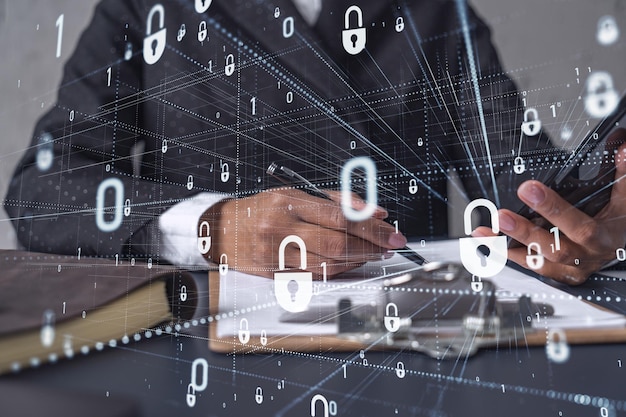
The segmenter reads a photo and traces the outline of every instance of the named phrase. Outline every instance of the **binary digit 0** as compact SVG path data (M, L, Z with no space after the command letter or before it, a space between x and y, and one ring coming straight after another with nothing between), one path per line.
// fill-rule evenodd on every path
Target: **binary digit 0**
M208 362L203 358L198 358L193 361L192 365L191 374L191 380L190 382L194 389L199 392L203 391L207 388L208 382ZM198 371L198 367L202 368L201 369L201 382L202 383L198 384L197 377Z
M121 180L117 178L110 178L105 180L99 185L96 196L96 223L99 229L103 232L111 232L116 230L121 225L123 216L124 192L124 186ZM108 188L113 188L115 195L114 215L112 220L110 221L105 220L105 211L104 207L105 199L105 193Z
M626 249L622 248L618 248L617 250L616 248L616 259L621 262L626 261Z
M294 21L293 17L289 16L290 17L285 18L283 22L283 35L285 38L289 38L293 35L294 31Z
M362 221L371 217L374 213L377 207L376 172L376 167L372 159L365 157L357 157L350 160L344 165L341 175L341 204L343 212L347 219L353 221ZM353 171L358 168L362 168L365 172L366 178L366 207L360 211L356 210L352 207L352 201L351 178Z

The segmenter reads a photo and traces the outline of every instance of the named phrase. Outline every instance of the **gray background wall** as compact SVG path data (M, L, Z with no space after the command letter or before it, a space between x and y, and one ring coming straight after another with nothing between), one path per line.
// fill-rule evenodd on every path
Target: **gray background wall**
M505 67L527 93L529 105L539 105L542 116L550 114L549 103L562 102L557 117L544 119L544 126L558 139L560 129L567 123L573 124L580 115L574 108L577 97L584 92L584 77L577 85L574 68L584 63L596 69L609 70L614 76L616 85L621 92L626 88L626 7L623 0L525 0L470 0L477 10L490 24ZM88 22L96 0L0 0L0 105L0 200L4 195L15 164L30 140L36 119L54 103L55 89L60 80L63 62L70 54L80 33ZM597 46L595 35L598 17L609 13L617 18L622 31L618 44L608 47ZM15 248L15 236L4 211L0 210L0 248ZM64 14L63 44L61 58L56 58L56 22L60 13ZM453 213L451 217L458 221L458 213Z

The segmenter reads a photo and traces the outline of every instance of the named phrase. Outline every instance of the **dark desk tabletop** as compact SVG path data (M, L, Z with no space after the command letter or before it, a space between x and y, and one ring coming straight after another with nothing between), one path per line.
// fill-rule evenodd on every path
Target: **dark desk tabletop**
M65 402L75 398L92 398L94 405L128 401L137 408L128 415L161 416L222 416L257 415L302 416L311 415L311 401L318 393L325 399L316 401L315 416L325 416L323 400L328 403L328 416L465 416L492 415L521 416L612 416L626 414L626 347L622 344L570 346L570 359L561 365L547 361L544 347L506 346L482 351L470 359L438 361L420 354L405 352L372 352L299 354L225 355L210 352L207 347L207 326L200 325L176 333L134 341L48 365L0 378L0 392L5 391L2 409L20 409L27 397L39 402L48 397L38 395L39 390L53 389L66 394ZM624 312L625 284L621 279L592 278L585 286L568 289L584 297L601 297L602 304ZM193 360L204 357L208 366L206 390L196 393L195 407L189 407L186 398ZM395 369L399 360L405 364L406 374L400 379ZM24 395L11 395L7 406L8 386ZM51 402L48 415L55 415L56 405ZM206 315L206 306L202 306L197 316ZM6 415L24 415L16 411Z

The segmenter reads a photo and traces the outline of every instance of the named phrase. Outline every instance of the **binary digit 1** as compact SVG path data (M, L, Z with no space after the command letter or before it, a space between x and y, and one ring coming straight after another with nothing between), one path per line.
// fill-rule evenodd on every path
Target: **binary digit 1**
M107 86L110 87L111 85L111 68L110 66L107 70Z
M554 242L553 246L551 243L552 251L553 253L560 250L560 233L558 227L555 226L550 229L550 233L554 234Z
M56 54L56 58L59 58L61 55L62 37L63 33L64 15L65 14L61 14L58 18L56 22L56 27L58 28L57 39Z

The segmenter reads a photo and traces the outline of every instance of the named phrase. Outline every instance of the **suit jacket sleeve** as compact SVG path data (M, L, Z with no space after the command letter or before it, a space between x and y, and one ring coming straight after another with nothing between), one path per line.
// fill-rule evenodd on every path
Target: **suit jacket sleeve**
M75 52L66 64L56 104L36 125L31 145L14 173L5 202L5 208L12 219L20 242L27 250L72 254L80 250L83 255L134 255L158 256L159 233L157 217L177 201L167 197L178 194L172 190L179 187L149 176L143 176L141 170L133 170L133 149L141 149L141 144L152 134L145 129L142 111L142 37L144 23L137 10L141 2L112 1L108 0L99 4L91 22L81 37Z

